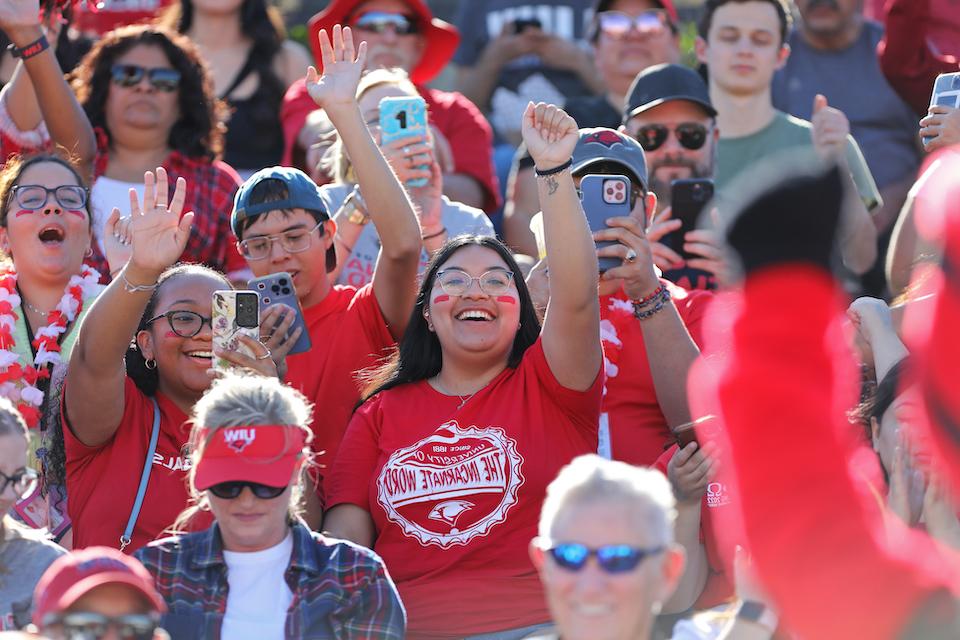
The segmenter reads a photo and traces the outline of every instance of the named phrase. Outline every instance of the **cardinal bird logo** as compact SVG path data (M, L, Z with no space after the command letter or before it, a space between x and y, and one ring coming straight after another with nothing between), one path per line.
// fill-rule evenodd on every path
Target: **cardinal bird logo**
M456 533L455 525L460 516L475 506L474 503L464 500L450 500L438 504L432 509L428 516L431 519L440 521L449 525L453 528L451 533Z
M594 143L601 144L609 148L617 144L622 144L622 140L617 133L611 130L603 130L601 131L597 131L587 136L583 141L585 144Z

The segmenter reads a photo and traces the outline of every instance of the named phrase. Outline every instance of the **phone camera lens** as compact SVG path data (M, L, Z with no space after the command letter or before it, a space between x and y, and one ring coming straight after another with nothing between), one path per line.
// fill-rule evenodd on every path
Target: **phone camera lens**
M290 295L292 290L287 287L284 287L282 290L283 295Z
M273 284L275 285L272 285L271 289L275 295L279 293L280 289L280 288L277 284Z
M279 281L279 285L283 287L285 287L287 286L287 282L286 278L281 278Z

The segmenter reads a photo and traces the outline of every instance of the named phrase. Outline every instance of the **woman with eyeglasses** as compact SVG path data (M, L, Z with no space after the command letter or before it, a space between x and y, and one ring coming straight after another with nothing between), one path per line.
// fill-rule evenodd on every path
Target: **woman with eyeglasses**
M261 168L280 164L283 153L283 133L279 117L282 100L287 87L302 77L311 61L306 49L298 43L287 39L282 17L277 9L265 0L232 0L228 3L208 0L181 0L170 5L158 23L189 37L196 46L208 66L215 93L226 102L231 111L224 143L224 160L237 170L244 180Z
M185 262L201 263L229 274L245 270L243 262L230 238L229 214L240 179L232 168L219 160L222 151L225 107L212 93L211 80L195 46L185 37L163 28L143 25L118 28L102 37L73 73L73 88L98 136L98 152L91 194L95 241L104 250L105 230L113 208L129 201L129 192L134 189L142 198L144 173L162 165L170 181L169 188L182 176L190 186L184 210L195 212L193 229L180 259ZM129 223L129 217L123 217L121 227Z
M48 566L64 553L63 549L47 539L49 534L25 527L9 516L18 501L32 494L38 485L38 474L28 463L29 434L26 423L9 400L0 397L0 567L7 578L0 583L0 630L20 629L29 622L33 607L32 598L34 588Z
M116 547L132 552L171 526L188 501L184 480L191 463L182 451L190 432L186 421L194 405L211 384L213 355L223 357L234 365L270 376L277 376L276 359L289 350L284 341L289 321L265 344L243 335L239 338L251 355L233 351L213 352L211 322L213 292L231 287L224 275L199 265L173 266L187 244L194 213L183 213L188 185L181 176L170 200L166 172L159 167L156 174L146 173L143 203L131 197L132 218L128 230L132 251L129 261L92 307L72 353L63 388L61 423L66 453L66 479L76 548L97 544ZM273 327L277 317L262 317L262 327Z
M579 132L573 119L553 105L530 103L523 117L524 138L538 169L548 255L557 256L550 274L565 284L551 296L542 331L527 288L510 251L497 239L471 236L456 237L437 252L424 275L417 302L396 356L371 378L365 402L354 414L334 464L327 494L329 509L323 525L331 534L373 548L387 563L408 611L411 638L481 637L522 638L550 620L538 581L525 552L547 484L567 461L580 454L595 451L602 387L597 254L568 169Z
M197 511L211 512L215 522L209 529L156 541L136 553L153 576L168 609L162 626L179 640L221 637L225 640L289 638L403 639L405 627L404 611L394 585L380 559L368 549L340 540L332 540L309 530L300 518L311 458L311 409L303 395L274 378L232 375L217 381L195 406L190 446L192 467L189 474L192 505L178 519L179 525L192 521Z

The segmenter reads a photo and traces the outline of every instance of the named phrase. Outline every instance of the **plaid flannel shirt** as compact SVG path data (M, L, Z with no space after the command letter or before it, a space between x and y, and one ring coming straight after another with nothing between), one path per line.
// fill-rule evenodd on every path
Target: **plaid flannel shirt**
M298 522L292 526L294 548L284 577L294 596L285 622L284 633L286 639L343 639L400 640L405 636L406 616L397 591L380 558L370 550L348 542L326 538ZM156 587L168 606L161 625L176 640L202 639L219 640L227 602L227 571L218 524L210 528L201 532L158 540L137 551L135 555L154 576Z
M178 178L183 176L187 182L187 190L184 212L194 211L195 215L190 236L180 261L204 264L225 273L231 269L227 266L237 264L238 257L234 256L228 261L231 253L237 253L230 224L230 218L235 194L242 182L236 172L228 165L220 161L211 161L204 158L188 157L177 151L172 151L162 166L167 172L171 198ZM98 153L95 159L94 170L95 178L107 172L109 141L104 131L97 127L96 132ZM109 280L109 272L105 261L99 251L95 251L96 255L87 262L102 272L104 282ZM124 211L129 208L129 203L116 203Z

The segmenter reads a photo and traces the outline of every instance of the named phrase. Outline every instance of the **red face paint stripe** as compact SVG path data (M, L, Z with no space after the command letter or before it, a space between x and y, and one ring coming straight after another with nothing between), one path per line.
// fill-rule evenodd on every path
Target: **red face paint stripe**
M434 298L433 303L435 303L446 302L450 300L450 296L446 294L440 294Z
M67 210L67 213L77 216L83 219L86 219L86 212L81 210Z
M31 210L22 209L18 211L17 211L15 215L15 217L19 217L23 215L30 215L35 213L35 211Z
M511 296L503 295L496 297L497 302L512 304L517 304L517 299Z
M176 333L171 330L168 330L165 334L165 338L175 338L179 337Z

